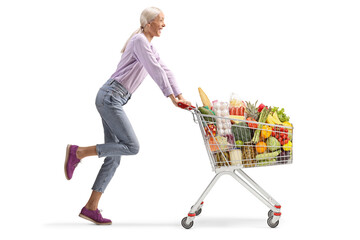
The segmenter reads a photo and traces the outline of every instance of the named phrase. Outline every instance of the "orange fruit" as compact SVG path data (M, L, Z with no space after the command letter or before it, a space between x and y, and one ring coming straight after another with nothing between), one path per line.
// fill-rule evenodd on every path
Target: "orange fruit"
M265 142L258 142L256 145L256 151L259 153L264 153L266 150L267 146Z

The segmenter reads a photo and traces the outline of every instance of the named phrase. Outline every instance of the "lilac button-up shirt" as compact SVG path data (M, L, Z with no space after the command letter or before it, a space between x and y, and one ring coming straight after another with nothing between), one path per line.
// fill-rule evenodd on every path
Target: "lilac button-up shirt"
M139 33L134 35L130 40L123 54L115 72L112 74L111 78L116 80L122 84L132 95L148 74L151 76L160 88L164 95L167 97L171 94L178 96L181 92L177 85L174 75L166 66L160 58L160 57L156 50L143 33Z

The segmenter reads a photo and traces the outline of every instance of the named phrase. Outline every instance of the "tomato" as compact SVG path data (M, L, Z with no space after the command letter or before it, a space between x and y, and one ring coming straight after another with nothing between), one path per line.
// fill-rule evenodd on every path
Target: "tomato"
M285 141L285 143L286 145L289 141L287 138Z
M250 123L249 121L248 126L251 128L255 129L259 126L255 123ZM245 120L250 121L256 122L257 121L253 118L249 117Z
M284 141L280 140L282 141L280 141L281 145L284 145Z
M272 132L272 136L275 137L275 132Z
M284 128L282 126L280 129L281 132L284 132Z
M288 129L286 127L285 132L288 132Z

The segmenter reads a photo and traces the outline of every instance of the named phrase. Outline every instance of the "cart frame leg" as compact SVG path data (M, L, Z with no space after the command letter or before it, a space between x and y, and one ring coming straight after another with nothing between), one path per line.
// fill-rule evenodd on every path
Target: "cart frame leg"
M196 215L195 211L196 212L202 206L203 202L203 201L213 187L220 177L226 174L229 174L226 172L221 172L216 174L210 183L206 188L197 201L191 208L188 214L188 216L186 220L186 224L190 224L194 219Z
M241 176L242 177L249 182L252 186L253 187L269 201L276 209L270 209L274 211L274 212L280 209L281 207L281 205L273 198L262 188L253 180L243 171L241 169L237 169L237 171Z
M254 181L240 169L237 169L237 171L241 176L241 177L234 172L236 171L230 172L228 173L233 177L242 185L256 197L273 211L273 217L271 221L274 223L280 219L281 213L281 205L274 199L263 189ZM247 180L248 182L244 181Z

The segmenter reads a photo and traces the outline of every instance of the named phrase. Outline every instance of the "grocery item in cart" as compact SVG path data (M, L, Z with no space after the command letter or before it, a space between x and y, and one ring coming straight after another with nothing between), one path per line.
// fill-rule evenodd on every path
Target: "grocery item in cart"
M255 121L257 121L259 117L260 114L256 105L257 105L257 100L253 105L250 101L246 101L246 110L245 108L246 118L248 118L249 117L255 119Z
M240 148L237 148L230 151L230 164L233 166L241 166L242 164L242 153Z
M239 95L235 93L232 93L230 97L230 107L241 107L241 106L245 107L245 106L244 102L240 99Z
M211 137L208 139L208 143L211 151L213 152L219 150L219 145L216 140L215 137Z
M277 156L276 160L278 164L283 164L288 163L289 159L290 161L291 155L290 151L283 151Z
M210 110L204 107L199 107L198 109L202 114L207 115L214 115L214 113ZM207 116L203 116L204 120L208 122L212 122L216 120L215 119L211 117Z
M255 167L256 163L256 154L255 145L254 145L250 142L245 142L243 146L241 147L242 153L242 161L243 165L245 168L250 167Z
M232 92L230 99L230 105L229 112L232 118L233 118L236 116L244 116L245 110L245 104L240 98L237 94L233 93Z
M217 127L213 124L207 124L205 127L205 132L207 137L217 136L216 135L217 131Z
M207 106L210 110L211 108L211 103L208 97L203 90L199 87L198 89L201 100L204 106Z
M269 151L276 151L280 149L281 147L280 143L276 138L271 136L271 137L268 138L266 142L266 143L268 147Z
M228 151L219 151L214 153L215 166L218 167L226 166L230 166L230 160L229 162L230 156L230 152Z
M240 123L234 124L231 126L231 130L234 136L235 140L236 141L240 140L244 142L248 142L251 141L251 133L250 128L249 128L247 123L241 121Z
M229 148L229 144L226 137L220 136L216 136L215 138L217 143L220 148L220 149L225 150Z
M233 124L237 124L242 121L240 121L240 120L244 121L245 119L245 117L243 116L233 115L229 115L229 117L232 125Z
M259 154L264 153L267 149L267 144L264 142L258 142L256 145L256 152Z
M218 133L220 136L231 135L231 122L229 119L225 119L229 117L229 104L226 102L215 102L213 108L215 113L218 118L216 118L216 122L218 131Z

